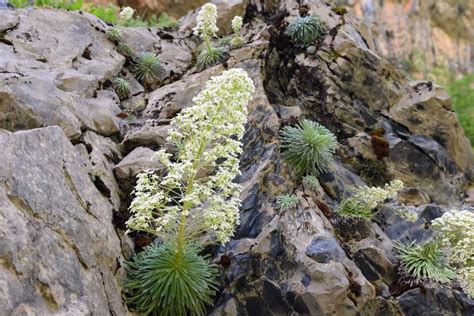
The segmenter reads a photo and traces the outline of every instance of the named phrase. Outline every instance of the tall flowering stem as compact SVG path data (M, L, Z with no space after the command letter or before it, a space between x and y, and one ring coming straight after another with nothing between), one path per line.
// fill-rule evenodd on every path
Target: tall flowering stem
M208 51L212 50L210 41L210 37L215 36L216 32L218 31L218 27L216 26L217 20L217 8L214 4L208 3L201 8L198 14L197 19L197 25L193 29L195 35L200 37L204 40L206 47Z
M241 143L247 118L247 105L254 90L253 82L243 69L231 69L216 77L211 78L204 89L193 100L194 106L183 110L173 121L168 141L176 144L177 152L175 156L161 149L157 154L167 172L162 179L151 173L144 173L140 175L134 192L135 196L130 208L132 216L127 223L129 229L145 231L160 234L177 233L178 250L182 248L188 235L193 233L197 222L200 229L213 230L218 241L224 243L230 239L239 220L238 211L240 204L241 186L231 181L239 174L239 156L242 150Z

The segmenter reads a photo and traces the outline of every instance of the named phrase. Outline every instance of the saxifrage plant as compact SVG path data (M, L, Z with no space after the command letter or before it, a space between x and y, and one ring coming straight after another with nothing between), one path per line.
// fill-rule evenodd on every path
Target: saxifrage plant
M157 55L151 52L142 52L136 56L133 62L132 72L134 73L136 78L141 81L148 82L159 81L163 79L167 75L166 71L163 67L159 58Z
M447 265L445 257L440 244L435 241L428 241L418 245L414 242L406 244L398 243L395 244L395 250L398 256L400 263L400 271L403 277L407 279L406 281L412 285L431 281L443 284L450 284L455 278L455 272Z
M306 47L315 43L318 39L322 37L326 31L326 27L324 23L320 20L319 16L310 15L303 17L297 17L292 20L287 27L285 31L285 34L290 37L291 41L298 47Z
M238 157L242 150L241 142L247 117L247 104L255 87L245 71L238 69L231 69L216 77L212 77L204 89L193 100L195 106L185 109L173 119L167 141L176 145L177 151L175 155L168 153L163 148L157 154L166 171L162 178L151 172L146 172L139 175L130 209L132 216L127 222L128 229L147 232L160 237L165 243L156 250L148 250L133 263L127 263L129 271L125 286L131 306L141 312L161 314L188 315L204 315L203 305L208 304L215 288L212 275L213 266L205 265L197 258L200 249L192 243L198 235L205 231L213 232L217 241L223 243L230 239L239 220L238 211L240 204L241 186L232 180L240 173ZM181 279L174 283L166 281L176 279L177 275L190 277ZM178 292L187 297L182 300L175 299ZM201 295L197 294L193 289L200 289ZM200 285L194 285L198 279Z
M202 49L197 58L197 66L201 68L206 68L224 61L228 56L228 50L224 47L213 47L211 41L211 37L215 36L218 29L216 24L217 20L217 8L214 4L206 3L200 10L197 17L197 24L193 30L195 35L201 37L204 43L204 49Z
M330 162L337 146L337 140L334 134L326 128L318 123L305 119L296 126L286 126L280 133L282 140L283 157L286 161L293 169L298 176L308 175L318 175L327 170Z
M276 203L278 207L282 210L286 210L293 209L297 207L299 203L299 200L297 196L293 194L287 194L285 195L281 195L277 197Z

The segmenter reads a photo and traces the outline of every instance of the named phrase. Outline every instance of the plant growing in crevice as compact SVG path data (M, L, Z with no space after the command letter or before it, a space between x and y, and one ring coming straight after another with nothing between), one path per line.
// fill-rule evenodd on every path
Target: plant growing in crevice
M433 241L428 241L418 245L414 242L408 243L406 245L396 241L394 248L397 254L400 264L400 272L405 281L411 285L415 285L430 281L445 284L451 283L455 278L455 272L448 266L440 243Z
M379 187L371 187L365 186L356 190L355 194L352 196L342 200L338 209L338 214L344 217L356 217L370 219L374 216L373 210L377 208L383 202L390 198L394 198L397 194L397 193L403 189L403 182L400 180L394 180L387 184L383 188Z
M314 190L318 189L320 186L319 180L314 176L310 175L308 175L303 177L303 185L308 188Z
M119 28L113 27L111 27L107 29L106 34L107 38L111 41L115 43L119 43L121 41L122 37L122 33Z
M181 315L187 315L188 311L195 315L206 315L206 305L212 304L212 297L216 291L216 285L215 277L217 272L215 266L208 263L203 257L199 255L200 249L197 245L190 243L183 243L180 259L178 259L175 252L177 247L172 241L168 241L161 245L152 244L142 252L138 254L130 261L123 264L128 277L123 284L129 295L126 302L146 315L156 314L168 316Z
M125 79L121 78L116 78L113 80L113 84L115 91L121 100L125 99L129 96L130 92L129 84Z
M214 289L214 284L210 275L211 267L204 268L202 261L196 260L200 247L188 246L198 235L205 231L213 232L218 242L225 243L230 239L239 220L238 211L240 204L241 186L231 181L240 173L238 157L242 150L241 142L245 128L247 105L254 90L254 84L245 71L238 69L231 69L216 77L212 77L204 89L193 100L194 106L185 109L173 119L167 141L176 145L178 150L174 156L163 149L156 154L166 170L162 178L151 172L146 172L139 175L130 209L132 215L127 222L128 229L147 232L158 236L164 240L164 246L171 250L162 250L164 255L142 255L152 261L157 258L164 258L167 269L159 270L164 264L148 264L148 270L138 264L128 264L132 269L125 284L132 306L141 311L151 311L162 314L185 315L188 311L192 314L203 315L202 309L198 307L206 304ZM201 296L188 295L186 289L199 288ZM190 296L192 305L187 304L188 300L175 300L177 294ZM172 283L165 282L177 275L189 277ZM194 265L184 267L185 256L190 256ZM196 280L203 280L198 288L193 286ZM148 273L150 277L141 277L143 273Z
M277 198L276 203L279 209L283 210L287 210L296 208L299 204L299 200L297 196L293 194L288 194L284 195L279 195Z
M285 31L285 34L290 37L291 41L295 44L295 46L304 48L315 43L317 41L324 35L326 31L326 27L324 23L320 20L319 16L309 15L304 17L297 17L292 20L287 27Z
M157 55L151 52L142 52L135 57L133 61L132 71L137 79L144 82L149 83L155 81L159 81L163 80L166 76L166 71L163 67L159 58Z
M201 37L204 43L204 49L202 49L197 58L197 66L200 68L206 68L222 62L228 58L228 50L224 47L213 47L211 41L211 37L215 36L218 29L216 24L217 20L217 8L214 4L206 3L200 10L197 17L197 24L193 30L195 35Z
M443 246L447 247L448 253L448 259L451 266L455 268L459 282L464 291L470 298L474 298L474 212L467 210L451 210L439 218L432 221L432 226L437 233Z
M296 126L286 126L280 133L282 140L283 157L286 161L293 169L297 176L302 176L306 174L313 175L318 175L327 170L328 167L337 146L337 138L328 129L318 123L305 119Z
M241 37L239 33L242 27L243 23L243 19L239 16L235 16L232 21L231 25L234 33L230 41L230 45L234 48L237 48L241 47L244 43L244 39Z
M122 42L120 42L117 46L117 51L124 56L130 58L134 56L135 54L134 50L127 44Z

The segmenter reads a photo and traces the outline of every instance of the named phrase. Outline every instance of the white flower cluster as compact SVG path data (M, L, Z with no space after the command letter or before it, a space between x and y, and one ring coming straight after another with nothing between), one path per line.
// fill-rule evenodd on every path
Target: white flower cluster
M178 149L176 160L171 161L172 155L160 149L158 157L168 171L160 182L158 178L148 173L140 175L135 191L135 198L130 207L132 216L127 223L129 229L162 232L170 231L189 217L194 223L203 219L204 229L213 229L219 242L224 243L228 241L239 221L238 214L240 203L241 186L231 181L239 174L239 156L241 152L241 142L247 117L247 105L254 90L253 82L243 69L232 69L226 71L221 75L210 79L203 90L193 100L195 105L184 110L174 118L168 140L176 144Z
M232 21L231 23L234 33L238 33L241 29L243 24L243 18L239 16L235 16Z
M366 206L371 210L375 209L377 206L389 198L394 198L397 194L397 193L403 189L403 182L400 180L394 180L387 184L385 184L384 188L378 187L370 187L366 186L359 189L353 198Z
M457 268L458 278L465 292L472 298L474 298L474 213L467 210L460 211L456 210L451 210L433 221L433 228L439 231L442 243L450 249L449 258L450 264Z
M217 20L217 8L214 4L208 3L203 5L197 16L197 25L193 29L195 35L203 38L204 39L214 35L218 31L218 27L216 26Z
M134 9L131 9L133 8L126 6L128 7L124 7L119 14L119 18L124 21L129 20L133 17L134 13Z

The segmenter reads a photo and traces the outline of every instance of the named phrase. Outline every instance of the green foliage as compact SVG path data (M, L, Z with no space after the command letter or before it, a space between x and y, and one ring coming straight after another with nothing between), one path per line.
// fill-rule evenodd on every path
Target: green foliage
M125 79L121 78L115 78L113 82L114 88L116 92L120 99L124 99L128 97L129 93L130 93L129 84Z
M163 67L157 55L151 52L141 52L134 60L134 64L132 68L132 71L137 79L141 81L148 82L159 81L163 79L166 75L166 71Z
M233 48L237 48L241 47L244 43L244 39L242 37L238 36L237 36L233 38L232 38L230 42L231 47Z
M120 41L122 37L122 33L119 28L114 27L112 27L107 29L106 34L107 38L111 41L115 43L121 42Z
M9 3L13 5L18 8L25 8L28 6L48 7L67 10L79 10L83 7L84 1L82 0L70 0L72 1L64 0L34 0L32 4L27 0L9 0Z
M328 167L330 161L337 146L337 138L327 128L315 122L305 119L295 127L288 126L283 129L280 133L282 140L283 157L299 177L305 174L317 175L325 171Z
M299 204L299 200L297 196L293 194L289 194L285 195L281 195L277 197L276 203L279 209L283 210L287 210L296 208Z
M303 177L303 182L304 186L309 188L310 189L315 190L319 188L320 186L320 184L318 180L315 176L310 175L306 175L308 176Z
M459 80L450 82L447 87L447 91L451 98L453 107L457 114L462 126L463 126L466 135L470 140L471 144L474 149L474 73L470 73Z
M92 5L85 8L86 11L94 15L100 19L107 22L114 24L118 24L118 14L120 9L116 6L111 4L107 5L109 6Z
M344 217L357 217L366 219L370 220L374 214L369 207L356 199L351 198L347 198L342 200L339 207L338 214Z
M204 69L209 67L220 63L224 61L228 58L228 50L224 47L211 47L208 49L203 49L200 53L197 58L197 65L199 68Z
M297 17L290 22L285 31L285 34L290 37L293 43L298 47L306 47L315 43L319 39L323 36L326 31L326 27L324 23L320 20L318 16L311 15L304 17Z
M149 18L135 17L126 21L120 21L118 17L120 10L118 6L111 4L106 6L93 4L89 3L85 4L83 0L34 0L32 4L27 0L10 0L8 2L17 8L25 8L29 6L46 7L75 11L79 10L83 10L92 14L104 21L114 24L119 24L128 27L152 27L173 28L177 26L177 21L165 13L162 13L158 18L155 16L150 16Z
M406 245L399 243L395 243L395 250L400 261L400 270L403 275L408 278L408 282L412 284L417 284L430 281L446 284L450 283L455 277L455 272L448 267L442 250L440 244L434 240L418 245L413 242Z
M151 245L142 252L138 254L130 261L124 263L124 267L127 273L127 277L124 282L124 286L128 304L138 311L146 315L178 316L195 315L206 315L206 305L212 304L212 297L216 291L216 283L215 279L217 272L216 266L208 263L199 253L199 247L187 242L180 253L177 249L176 243L167 242L161 245Z
M149 20L149 24L155 25L160 28L165 28L172 29L177 27L178 25L177 20L165 13L161 13L157 20L156 17L152 16Z
M135 53L133 49L127 44L122 42L120 42L117 46L117 50L118 52L126 57L133 57Z

